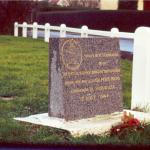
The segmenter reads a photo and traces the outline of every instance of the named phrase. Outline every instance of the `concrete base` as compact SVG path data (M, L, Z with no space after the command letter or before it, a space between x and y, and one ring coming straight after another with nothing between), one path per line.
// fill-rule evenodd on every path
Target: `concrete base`
M89 134L103 134L110 130L111 127L121 122L121 118L123 114L123 112L118 112L108 115L101 115L91 118L78 120L72 121L66 121L63 119L53 117L49 117L48 114L48 113L32 115L27 117L21 118L18 117L13 119L20 121L27 122L39 125L47 126L65 130L69 131L73 136L79 136ZM150 113L137 112L135 111L125 110L123 111L131 112L135 117L136 118L142 121L149 122L150 122Z

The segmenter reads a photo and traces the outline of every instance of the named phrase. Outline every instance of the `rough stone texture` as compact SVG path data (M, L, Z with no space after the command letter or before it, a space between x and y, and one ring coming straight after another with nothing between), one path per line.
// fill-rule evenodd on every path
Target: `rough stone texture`
M96 115L105 114L109 114L114 112L123 110L122 103L122 89L120 75L120 58L119 43L118 39L110 38L53 38L50 39L49 62L49 116L63 118L66 120L73 120L92 117Z

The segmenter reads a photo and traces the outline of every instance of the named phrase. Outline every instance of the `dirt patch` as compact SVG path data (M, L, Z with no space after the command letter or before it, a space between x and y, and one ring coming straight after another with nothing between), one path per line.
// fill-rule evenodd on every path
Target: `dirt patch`
M17 97L13 96L0 96L0 99L7 101L13 100Z

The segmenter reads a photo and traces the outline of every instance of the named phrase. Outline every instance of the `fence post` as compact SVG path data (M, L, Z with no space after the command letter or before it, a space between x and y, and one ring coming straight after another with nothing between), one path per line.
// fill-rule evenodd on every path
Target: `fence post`
M136 29L135 33L133 57L132 77L132 93L131 108L133 109L137 107L138 108L144 109L145 111L149 111L150 109L150 28L146 27L138 27L140 28Z
M37 39L38 35L37 37L38 31L38 25L35 21L33 24L33 37L32 35L33 39Z
M45 24L45 29L44 40L45 42L49 42L50 34L50 24L48 23Z
M60 37L66 37L66 25L65 24L61 24L60 27Z
M86 26L82 26L81 29L81 37L88 37L88 27Z
M22 35L23 37L27 37L27 23L25 21L23 24L22 31Z
M117 28L112 28L111 31L111 35L112 39L114 37L119 37L119 29Z
M14 36L17 37L18 37L18 22L15 22L14 25Z

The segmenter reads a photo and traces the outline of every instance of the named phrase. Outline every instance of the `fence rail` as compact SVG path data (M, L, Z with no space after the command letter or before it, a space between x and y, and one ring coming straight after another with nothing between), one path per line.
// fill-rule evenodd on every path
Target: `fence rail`
M14 36L18 37L17 36L19 35L18 30L18 28L22 28L22 35L23 37L27 37L27 31L30 27L32 30L32 35L33 39L37 39L38 37L38 30L44 30L44 41L49 43L50 33L54 31L60 32L60 37L65 37L67 36L67 32L69 33L78 34L82 37L95 36L100 36L115 37L129 39L134 39L134 33L124 32L119 32L119 29L117 28L113 28L109 31L95 30L90 29L86 26L82 26L81 28L76 28L68 27L67 28L65 24L61 24L60 26L53 26L48 23L47 23L44 25L37 25L39 24L35 22L32 24L28 24L25 22L22 24L18 24L18 22L15 22L14 25Z

